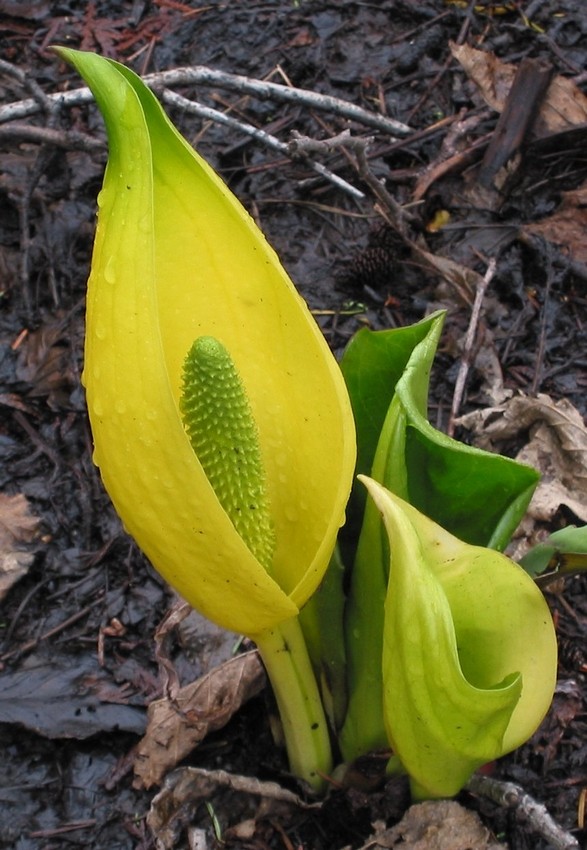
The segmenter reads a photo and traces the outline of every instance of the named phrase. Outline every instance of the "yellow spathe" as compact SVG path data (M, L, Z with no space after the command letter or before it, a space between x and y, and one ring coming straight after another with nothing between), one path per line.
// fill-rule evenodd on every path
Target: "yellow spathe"
M109 494L126 527L160 573L193 606L224 627L253 636L295 615L321 582L331 554L349 494L355 459L354 423L342 375L317 325L261 232L226 186L169 122L155 97L132 72L115 62L90 54L60 48L58 54L75 66L91 87L105 120L109 139L109 160L99 202L98 223L88 293L84 379L98 466ZM217 499L183 429L179 408L183 360L195 339L203 334L215 337L227 348L242 378L257 425L275 533L275 549L271 577L244 544Z

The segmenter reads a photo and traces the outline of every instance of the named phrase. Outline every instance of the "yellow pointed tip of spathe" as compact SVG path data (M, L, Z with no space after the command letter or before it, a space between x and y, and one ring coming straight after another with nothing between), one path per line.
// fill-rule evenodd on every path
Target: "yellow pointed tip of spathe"
M342 521L354 470L355 448L353 419L342 375L317 325L258 228L226 186L171 125L151 91L126 67L92 54L63 49L58 54L76 67L92 90L106 121L111 154L99 203L98 225L88 292L86 347L84 375L97 460L107 489L125 525L157 569L193 606L226 628L252 635L295 615L321 582ZM212 335L226 347L241 376L257 427L275 536L272 578L243 543L216 497L183 429L179 407L183 361L195 338Z

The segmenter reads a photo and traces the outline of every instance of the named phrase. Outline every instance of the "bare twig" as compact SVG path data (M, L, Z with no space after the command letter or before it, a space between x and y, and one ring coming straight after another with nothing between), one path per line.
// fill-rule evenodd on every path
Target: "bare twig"
M526 818L527 822L535 832L541 836L557 850L579 850L579 843L574 837L555 822L543 804L539 803L526 793L522 787L514 783L501 781L489 777L475 774L469 781L466 787L471 793L483 796L502 806L515 809Z
M536 240L542 242L542 251L546 256L546 279L544 289L543 302L541 310L540 329L535 365L535 371L530 390L531 394L534 395L539 391L544 375L544 359L548 327L549 309L551 291L553 279L553 264L552 251L549 243L545 240Z
M14 657L20 657L21 655L34 649L42 642L58 634L73 625L86 616L99 604L103 604L103 597L101 593L92 603L81 609L52 628L37 637L30 640L18 647L10 651L3 654L0 659L3 662Z
M143 82L154 89L178 85L203 85L214 86L252 95L264 100L272 100L300 104L341 116L391 135L409 135L411 128L402 123L362 108L339 98L302 89L259 80L215 70L202 66L171 69L170 70L145 76ZM23 118L36 114L42 109L36 98L31 98L0 107L0 123ZM48 100L63 107L88 103L93 99L88 88L80 88L66 92L47 95Z
M236 129L250 136L267 147L291 158L288 145L270 134L260 129L215 109L190 100L176 93L166 89L161 94L162 99L167 105L171 105L202 118ZM331 183L352 197L360 200L365 197L364 193L322 165L311 160L306 160L309 167Z
M364 150L370 146L374 141L373 137L361 138L363 137L355 137L350 134L350 130L346 129L337 135L324 139L314 139L303 135L294 130L292 132L292 137L287 146L288 150L290 156L304 156L311 153L328 154L337 149L343 148L351 151Z
M496 258L490 258L487 269L476 290L470 321L466 336L462 355L454 391L450 418L447 429L449 436L454 435L455 423L460 407L468 373L473 357L473 349L481 311L486 290L494 276L496 268Z
M77 131L64 131L51 128L19 123L14 123L0 127L0 145L3 141L16 142L29 142L41 144L49 144L55 147L61 147L69 150L74 149L89 151L97 150L105 148L103 140Z
M36 112L40 111L44 111L50 114L54 111L56 105L53 98L45 93L35 80L21 68L7 61L0 59L0 72L15 79L26 89L31 93L33 102L37 107Z
M29 218L31 198L38 182L53 154L54 144L47 144L44 139L36 155L34 166L28 173L28 177L18 201L19 222L21 235L20 277L24 300L27 312L30 316L32 308L32 301L30 289L29 265L31 240L31 230ZM4 60L0 60L0 72L15 79L32 94L32 101L36 106L36 111L45 113L47 117L47 130L50 134L55 128L59 113L59 108L57 103L51 96L47 95L35 80L23 70L15 65Z
M379 130L388 134L408 135L412 132L410 127L398 121L364 109L352 103L333 96L285 85L253 79L248 77L211 69L203 66L174 69L158 74L152 74L145 77L144 82L151 87L177 85L199 84L219 87L255 96L262 100L270 100L300 104L331 113Z
M403 236L407 237L408 222L413 220L413 215L400 205L376 176L371 169L367 158L365 146L356 148L357 167L359 175L369 187L382 209L388 214L383 216L394 229Z

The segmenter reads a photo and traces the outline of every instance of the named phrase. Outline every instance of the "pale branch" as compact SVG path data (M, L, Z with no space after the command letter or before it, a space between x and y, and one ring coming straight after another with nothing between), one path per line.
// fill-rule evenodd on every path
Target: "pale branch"
M356 137L351 135L349 130L346 129L335 136L324 139L316 139L305 136L294 130L292 131L291 138L287 145L289 156L304 157L308 154L314 153L323 154L329 154L338 149L342 148L349 151L366 150L374 141L374 137Z
M402 238L407 239L408 225L413 219L413 214L395 200L382 181L376 177L371 168L366 153L365 146L355 148L358 174L368 186L376 199L385 219L395 231L400 234Z
M183 111L197 116L235 129L250 136L270 149L278 152L291 159L292 155L287 144L280 141L275 137L263 130L241 121L225 113L186 98L165 88L161 94L162 100L168 105L177 107ZM341 178L322 165L311 160L304 159L309 167L335 186L358 200L364 199L364 193Z
M16 122L0 127L0 144L4 141L21 143L26 142L41 144L46 144L71 150L75 149L87 151L100 150L105 150L105 144L103 140L84 133L73 131L63 131L49 127L44 127Z
M400 122L370 111L340 98L307 90L254 79L201 66L197 66L167 70L142 77L145 84L156 89L179 85L201 85L214 86L254 96L260 99L300 104L349 119L391 135L408 135L412 132L411 128ZM0 107L0 123L12 120L28 117L42 111L43 107L38 98L30 98ZM58 103L62 108L90 102L92 96L87 88L80 88L69 91L51 94L46 96L47 103Z
M144 82L158 89L162 84L205 83L212 85L226 84L228 88L253 93L262 98L272 97L309 104L317 108L317 98L324 108L344 115L350 111L370 123L382 117L336 98L307 91L253 80L235 75L200 67L177 69L144 77ZM290 158L294 155L287 145L265 131L213 108L189 99L165 87L160 92L161 99L167 104L204 119L228 126L250 136L270 149ZM28 117L43 111L54 115L57 108L81 105L92 101L93 97L88 88L80 88L67 92L45 95L29 87L35 97L0 107L0 124ZM0 137L53 143L63 147L68 140L72 146L88 150L92 147L81 134L68 135L48 134L47 130L20 124L17 129L1 128ZM335 174L323 165L304 156L307 165L327 181L357 200L362 200L365 196L363 192ZM0 60L0 71L15 77L22 85L26 83L23 73L15 66ZM295 98L282 97L283 92L295 93ZM385 125L388 132L391 125Z
M400 122L370 111L340 98L312 91L254 79L248 77L211 69L203 66L173 69L159 74L148 75L144 79L145 83L152 87L176 85L197 84L217 86L243 94L250 94L262 100L272 100L300 104L341 116L392 135L396 134L406 136L413 132L410 127Z
M557 850L580 850L579 844L575 837L556 823L543 804L537 802L520 786L514 783L497 780L490 777L475 774L466 785L466 789L474 794L483 796L502 806L509 808L515 808L526 820L531 829L542 837Z
M450 437L454 434L455 422L458 415L463 396L469 369L473 359L473 349L486 290L495 274L496 268L496 258L490 258L485 275L480 280L477 288L466 335L458 373L455 385L449 423L447 431Z
M32 102L36 104L38 108L34 111L42 111L50 115L54 114L57 106L53 96L47 95L35 79L28 74L20 67L4 60L0 59L0 72L15 79L26 89L32 94Z

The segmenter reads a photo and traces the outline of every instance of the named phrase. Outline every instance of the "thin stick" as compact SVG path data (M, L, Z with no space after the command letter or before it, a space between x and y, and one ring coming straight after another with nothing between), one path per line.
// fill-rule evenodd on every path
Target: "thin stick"
M351 136L350 131L347 129L335 136L320 140L305 136L293 129L291 139L287 146L290 155L305 157L305 155L313 153L328 154L336 150L341 148L352 151L359 148L364 149L373 143L374 139L373 137L364 138Z
M411 128L400 122L362 108L352 103L335 97L306 90L263 81L215 70L202 66L170 69L170 70L145 76L142 81L150 87L157 88L179 85L202 85L215 86L253 95L262 100L272 100L306 105L315 109L326 111L357 122L391 135L408 135L412 132ZM42 107L37 99L31 98L0 107L0 123L31 116L39 112ZM47 95L46 100L66 107L91 102L92 96L88 88L80 88L65 92Z
M465 339L465 342L455 386L450 417L447 430L449 436L453 436L455 428L455 422L460 408L469 369L473 359L473 348L485 293L495 273L496 267L496 258L490 258L487 269L476 290L474 301L471 312L471 316Z
M105 149L105 145L102 139L96 138L87 134L71 130L65 131L52 128L20 123L15 123L0 127L0 142L5 141L28 142L55 146L69 150L76 149L90 152L96 150Z
M522 787L514 783L496 780L490 777L475 774L469 781L466 787L471 793L483 796L502 806L509 808L514 808L524 816L534 832L540 835L557 850L579 850L579 843L574 837L555 822L543 804L539 803L526 793Z
M168 105L174 106L184 111L197 116L238 130L250 136L270 149L292 158L289 146L270 134L262 130L215 109L190 100L172 91L165 89L161 94L162 100ZM361 200L365 197L364 193L319 163L306 159L308 166L334 185L352 197Z
M52 637L73 625L90 613L103 599L101 594L101 596L63 621L39 636L28 641L16 648L5 653L0 657L0 661L4 662L12 657L19 656L35 648L42 642Z

